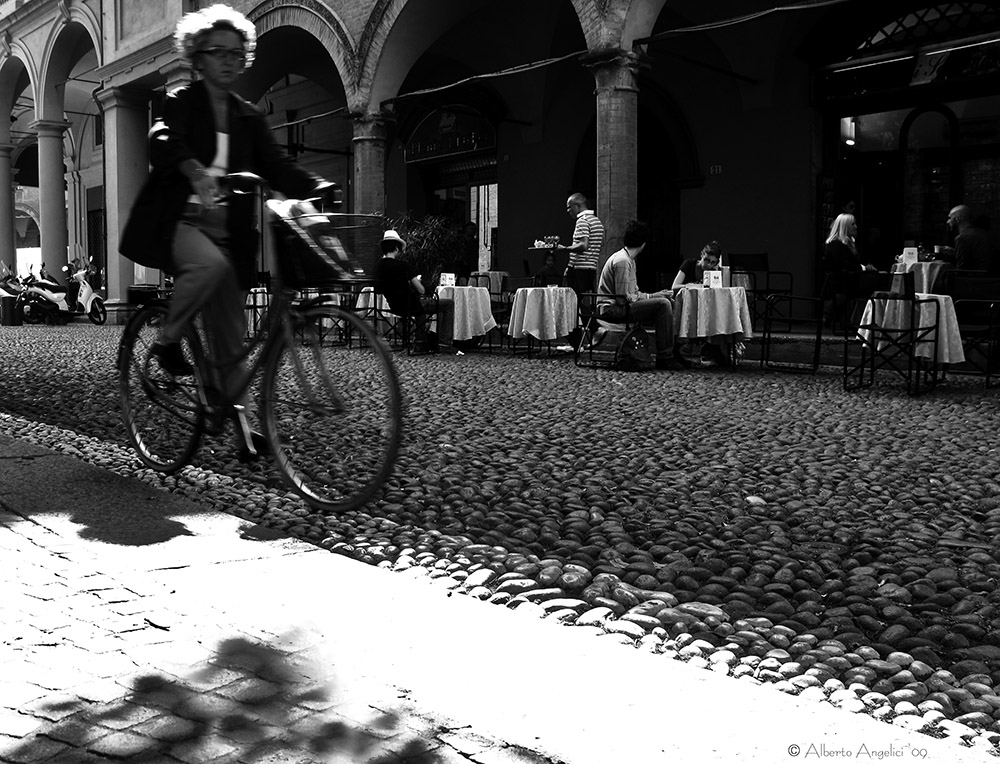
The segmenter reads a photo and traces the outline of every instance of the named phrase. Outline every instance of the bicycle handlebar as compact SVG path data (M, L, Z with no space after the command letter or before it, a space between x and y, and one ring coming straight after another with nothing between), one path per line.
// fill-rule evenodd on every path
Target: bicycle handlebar
M271 188L265 179L255 173L245 171L226 174L217 180L225 196L253 194L259 189L268 197L272 197ZM317 195L309 199L320 199L334 206L339 206L343 200L343 192L338 183L323 180L316 189Z

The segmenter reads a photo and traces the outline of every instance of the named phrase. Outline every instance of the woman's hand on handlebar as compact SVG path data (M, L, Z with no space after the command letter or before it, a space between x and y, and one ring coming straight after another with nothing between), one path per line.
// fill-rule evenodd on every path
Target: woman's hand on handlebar
M340 185L336 182L324 180L318 184L315 190L317 197L327 206L333 208L339 207L343 201L343 191Z
M220 190L216 178L202 168L200 171L196 172L191 182L194 190L198 195L202 203L206 209L211 209L215 207L217 201L220 197Z
M190 182L192 189L198 196L202 204L208 209L213 208L220 197L220 190L217 179L201 164L192 159L181 164L180 169Z

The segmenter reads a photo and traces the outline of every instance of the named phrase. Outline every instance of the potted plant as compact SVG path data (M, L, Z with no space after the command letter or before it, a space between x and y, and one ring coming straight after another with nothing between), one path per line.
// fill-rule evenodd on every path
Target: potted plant
M417 273L421 275L425 288L432 291L436 288L442 271L448 272L462 256L465 243L462 228L449 218L441 216L428 216L422 219L416 219L409 213L389 223L406 242L406 247L401 259L411 264Z

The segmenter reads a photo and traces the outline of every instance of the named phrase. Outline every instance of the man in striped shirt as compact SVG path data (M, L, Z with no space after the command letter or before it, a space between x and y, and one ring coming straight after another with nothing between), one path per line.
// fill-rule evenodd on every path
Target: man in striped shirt
M566 285L573 289L578 295L582 292L594 292L598 266L602 254L605 235L604 226L592 209L587 208L587 201L584 195L578 192L569 196L566 205L567 212L575 216L576 221L573 236L573 243L569 245L557 244L556 249L569 252L569 261L566 273Z

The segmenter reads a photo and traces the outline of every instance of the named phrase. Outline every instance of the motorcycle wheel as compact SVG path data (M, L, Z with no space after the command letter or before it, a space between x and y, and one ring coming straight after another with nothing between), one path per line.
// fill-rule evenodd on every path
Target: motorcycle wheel
M27 301L21 300L18 304L16 309L20 311L22 323L31 324L38 324L44 322L44 317L37 307L27 304Z
M99 299L95 299L92 303L88 314L88 318L94 325L102 325L106 323L107 319L107 311L103 301Z

